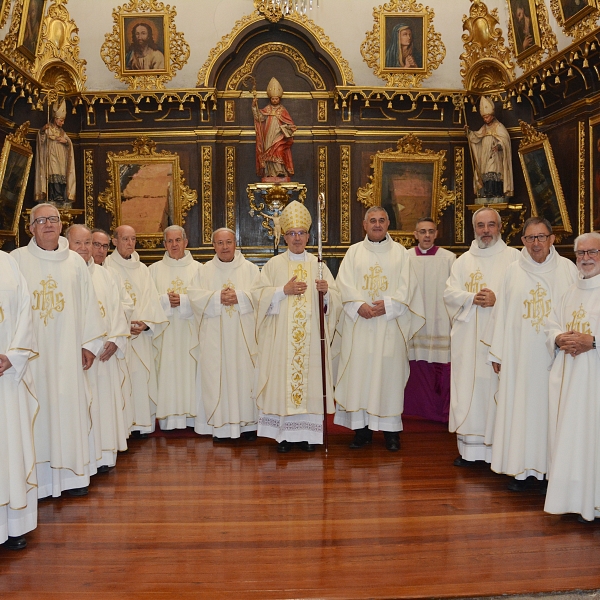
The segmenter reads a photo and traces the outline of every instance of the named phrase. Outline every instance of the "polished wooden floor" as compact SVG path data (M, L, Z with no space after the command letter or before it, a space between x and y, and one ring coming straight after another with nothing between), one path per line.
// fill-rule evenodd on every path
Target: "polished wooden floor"
M507 478L493 474L486 467L463 469L451 466L456 453L454 437L446 432L403 433L400 453L387 453L379 436L373 445L358 451L347 450L348 435L332 436L328 457L321 450L309 455L296 449L287 455L278 455L272 441L264 440L215 445L209 438L155 438L133 441L128 453L120 455L116 469L94 477L89 496L78 499L66 497L40 503L38 529L28 536L29 548L21 552L0 551L0 597L157 598L398 598L476 596L600 588L600 525L580 525L573 516L560 517L543 514L543 497L536 491L518 494L506 491Z

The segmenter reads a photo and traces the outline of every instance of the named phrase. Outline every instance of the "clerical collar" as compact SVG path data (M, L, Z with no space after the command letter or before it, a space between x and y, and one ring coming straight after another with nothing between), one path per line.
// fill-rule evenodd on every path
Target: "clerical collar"
M288 258L290 261L297 262L304 262L306 259L306 251L304 251L300 254L296 254L292 253L288 248Z
M370 240L370 239L367 235L367 241L372 244L381 244L387 242L388 238L388 234L386 234L386 235L382 240L376 241Z
M50 252L55 252L60 249L60 244L57 244L56 248L52 249L53 250L48 250L44 248L43 248L37 244L37 240L34 238L33 237L33 241L38 248L43 251Z
M438 250L439 246L438 248L436 245L432 245L431 247L427 249L422 249L419 244L415 247L416 255L429 256L427 255L432 256L436 254Z

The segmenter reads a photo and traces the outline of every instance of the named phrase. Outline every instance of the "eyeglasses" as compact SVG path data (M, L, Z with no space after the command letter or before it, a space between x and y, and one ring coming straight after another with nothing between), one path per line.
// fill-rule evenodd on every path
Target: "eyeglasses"
M302 231L298 232L290 231L291 232L287 232L285 235L289 236L293 238L302 237L308 234L307 233L306 231Z
M96 248L106 250L110 249L109 248L109 244L102 244L98 242L93 242L93 246Z
M589 250L579 250L575 251L575 255L579 258L581 258L585 257L586 252L588 254L589 258L596 258L596 257L600 251L597 249L593 249Z
M47 221L54 224L54 223L58 223L60 221L60 217L56 216L52 215L54 216L43 217L39 217L33 220L32 225L36 223L41 225L46 223L46 221Z
M522 239L528 243L533 243L536 239L543 243L544 242L551 236L546 234L541 234L539 235L533 235L523 236L523 238Z

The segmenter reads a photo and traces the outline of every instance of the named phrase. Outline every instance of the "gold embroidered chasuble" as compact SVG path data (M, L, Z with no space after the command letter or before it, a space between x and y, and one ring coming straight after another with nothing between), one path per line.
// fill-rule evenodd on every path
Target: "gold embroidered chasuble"
M210 427L219 428L229 425L244 427L257 422L257 409L251 394L257 350L255 335L255 311L251 290L257 284L260 274L258 267L246 259L238 250L231 262L222 262L216 255L204 265L200 275L199 287L188 289L190 302L200 326L200 340L198 361L199 371L199 401L204 407L206 422ZM235 289L239 304L225 306L220 303L221 291L226 287ZM239 430L235 427L230 430L230 436L236 437Z
M33 314L33 326L39 349L39 358L31 362L31 369L36 388L40 409L35 422L34 432L37 464L48 463L52 469L69 471L76 475L89 477L90 456L88 439L91 425L89 413L91 400L85 383L81 352L84 347L97 356L103 345L104 328L97 299L87 266L80 256L69 249L67 240L60 236L57 251L46 251L38 247L33 238L26 247L16 249L12 254L17 262L30 290ZM60 494L60 490L38 488L39 497Z
M380 243L373 243L366 239L350 247L343 260L336 280L344 306L339 327L342 333L341 350L335 398L337 403L347 412L365 411L369 414L381 417L393 417L402 415L404 400L404 389L409 373L408 343L425 322L422 296L406 249L388 236ZM386 302L386 314L369 319L362 318L356 312L358 306L364 303L372 304L380 299Z
M315 282L318 277L318 260L312 255L306 252L304 261L289 260L287 252L269 260L263 269L259 280L253 291L254 303L257 308L256 337L258 344L258 362L254 394L258 407L263 413L282 416L304 414L323 414L323 392L322 388L318 298ZM323 277L329 283L329 303L325 319L327 359L327 393L328 412L333 412L333 389L330 346L341 305L337 287L328 268L325 264ZM307 293L300 296L285 296L279 304L279 314L273 314L269 309L277 288L284 286L295 275L308 283Z
M190 287L199 285L199 279L203 266L195 260L187 249L180 260L172 259L166 251L162 260L151 265L149 270L159 295L160 303L169 321L169 326L154 343L158 353L156 359L158 389L157 404L157 419L164 419L170 416L181 415L191 418L196 417L196 376L197 366L196 349L198 345L198 325L189 302L188 291ZM168 296L169 291L180 294L180 307L171 307Z

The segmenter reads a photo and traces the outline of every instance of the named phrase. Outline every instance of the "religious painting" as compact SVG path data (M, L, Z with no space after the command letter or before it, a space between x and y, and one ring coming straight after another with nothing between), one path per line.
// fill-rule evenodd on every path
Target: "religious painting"
M108 188L98 197L98 203L113 215L112 230L122 224L130 225L136 230L138 241L144 248L154 248L161 243L164 229L171 225L183 225L188 211L197 201L197 193L191 190L185 185L179 161L179 155L164 151L156 153L156 143L146 137L140 137L133 143L134 152L124 151L118 154L108 152L107 167L109 173Z
M422 141L410 134L398 141L397 150L390 149L376 153L371 159L372 176L366 186L359 188L357 193L358 199L365 207L382 206L388 213L390 220L389 232L392 237L405 245L412 245L414 238L413 233L420 218L427 217L438 220L443 210L455 202L455 194L447 190L443 176L446 158L446 151L422 150Z
M595 4L594 0L558 0L558 3L565 27L569 27L581 20L581 19L595 10Z
M382 19L381 28L381 41L380 48L384 49L380 52L381 71L402 71L407 70L412 71L425 70L427 57L426 46L427 16L419 13L390 14L382 13L380 18Z
M25 137L29 125L28 121L13 134L6 136L0 157L0 238L16 237L18 232L18 224L33 156L31 148Z
M591 196L590 203L591 221L590 226L592 231L600 231L600 115L590 120L590 172L591 176L590 187L590 192Z
M537 13L535 0L508 0L509 6L509 11L516 59L521 60L541 49L540 32L537 20Z
M121 58L122 74L166 73L169 62L169 47L167 15L158 13L139 13L135 14L121 15Z
M552 225L555 234L571 234L572 230L560 181L550 143L546 135L537 133L533 128L522 122L521 127L525 135L519 147L519 155L524 174L531 206L531 216L538 216L546 218Z
M28 58L33 61L36 57L45 9L46 0L23 0L23 6L18 38L17 49Z

